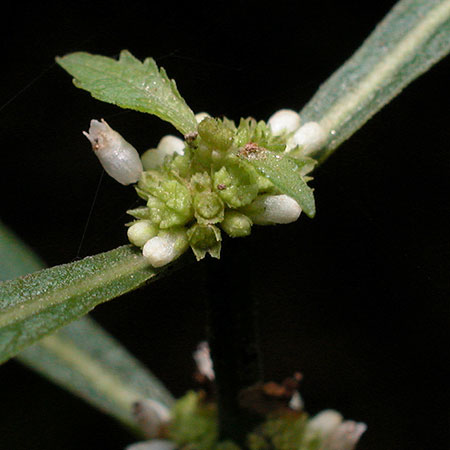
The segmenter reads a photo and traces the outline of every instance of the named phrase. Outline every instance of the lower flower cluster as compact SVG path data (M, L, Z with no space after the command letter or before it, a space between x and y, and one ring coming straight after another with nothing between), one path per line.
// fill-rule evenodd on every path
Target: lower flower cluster
M311 417L301 408L292 406L267 414L266 418L246 438L246 448L253 450L353 450L367 428L366 424L349 420L344 420L340 413L332 409L325 410ZM215 403L208 401L202 391L198 392L190 391L185 396L178 400L172 411L171 417L166 423L160 424L161 428L157 438L129 445L125 450L242 450L242 447L230 441L218 441L218 426L217 409Z

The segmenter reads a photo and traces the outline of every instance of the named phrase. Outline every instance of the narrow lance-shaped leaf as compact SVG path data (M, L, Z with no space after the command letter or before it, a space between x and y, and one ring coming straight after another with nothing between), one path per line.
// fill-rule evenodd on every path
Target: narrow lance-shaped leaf
M121 345L88 316L83 318L64 327L59 331L42 339L34 345L27 348L18 355L18 359L51 380L86 400L91 404L122 422L131 428L141 431L132 414L133 404L138 401L152 399L158 411L167 416L174 399L159 380Z
M160 381L145 367L141 364L118 342L114 339L98 324L87 315L80 319L65 326L57 332L40 340L17 355L18 360L112 416L125 423L129 427L134 429L137 425L135 419L132 415L132 403L144 399L150 399L157 403L157 411L167 414L174 399ZM43 263L30 248L23 243L16 235L0 222L0 281L20 276L45 267Z
M249 162L259 172L270 180L280 191L296 200L297 202L308 217L314 217L316 210L314 197L312 189L308 186L299 172L299 165L291 158L275 154L267 150L260 148L252 148L250 152L245 149L239 153L239 156Z
M15 355L27 346L86 314L97 305L137 288L159 272L151 267L138 249L128 246L123 247L78 261L44 270L16 279L0 283L0 363Z
M152 58L148 58L141 62L128 51L124 50L120 54L119 60L99 55L94 55L84 52L78 52L56 58L57 63L74 77L74 85L90 92L92 96L102 101L115 104L122 107L153 114L164 120L169 122L183 134L195 131L197 126L194 114L181 96L174 81L169 79L164 69L159 69Z
M389 14L382 20L373 32L353 56L326 81L300 113L302 122L319 122L327 136L323 146L310 156L322 161L328 157L339 145L347 139L379 110L397 95L411 82L450 52L450 0L402 0L396 4Z

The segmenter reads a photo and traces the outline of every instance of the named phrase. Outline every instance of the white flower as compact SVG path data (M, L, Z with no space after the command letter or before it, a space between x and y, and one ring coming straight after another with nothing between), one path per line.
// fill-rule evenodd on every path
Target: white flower
M121 184L126 185L137 182L143 169L139 155L135 148L124 139L119 133L115 131L105 122L102 118L100 122L96 120L91 120L90 125L89 132L82 132L88 138L92 145L94 152L99 159L106 172L113 178Z
M177 446L173 442L166 440L158 439L153 440L149 441L135 443L127 446L125 450L175 450Z
M161 231L158 236L154 237L147 241L143 248L143 255L153 267L161 267L173 261L186 251L189 245L186 233L183 229L170 231Z
M319 149L325 142L327 137L326 133L320 124L316 122L308 122L299 128L295 133L288 143L288 150L292 149L298 146L302 148L302 154L307 155L314 151Z
M135 223L128 228L127 233L128 238L130 242L134 245L138 247L142 247L149 240L154 237L158 234L158 228L149 221L142 220Z
M299 128L301 122L300 117L298 113L292 110L288 109L282 109L273 114L268 120L268 124L271 128L273 135L277 136L285 133L289 133L293 132Z
M261 225L286 224L296 221L299 217L301 213L301 208L297 202L289 196L283 194L281 195L261 195L249 206L246 212L254 224Z
M338 412L334 410L329 409L321 412L316 415L308 421L306 429L306 437L311 440L316 438L325 439L334 431L339 427L343 420L342 415Z
M147 438L154 438L158 436L162 428L169 423L171 416L170 411L167 407L152 399L147 398L134 402L132 410L132 414L140 429Z
M153 169L162 165L166 156L172 155L175 153L183 155L184 151L185 144L183 140L175 136L171 135L166 135L160 140L156 149L150 149L145 152L144 153L141 158L145 170Z
M210 351L208 343L205 341L203 341L198 344L196 351L193 353L193 357L197 366L198 372L212 382L215 378L215 375L212 361L210 355Z
M363 423L357 423L353 421L345 421L338 426L329 436L323 444L320 450L353 450L358 442L361 436L367 429L367 425Z

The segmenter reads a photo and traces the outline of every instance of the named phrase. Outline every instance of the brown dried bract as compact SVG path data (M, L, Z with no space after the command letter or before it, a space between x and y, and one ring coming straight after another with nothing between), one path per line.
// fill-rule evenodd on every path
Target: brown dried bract
M185 141L189 144L193 142L198 136L198 132L194 131L194 132L187 133L184 137Z
M266 156L266 149L263 147L258 146L258 144L251 142L249 142L243 147L239 150L238 155L239 156L248 159L264 159Z
M295 373L294 376L286 379L280 384L274 382L258 383L241 391L239 398L239 402L242 407L262 415L266 415L270 413L281 413L293 410L288 406L292 398L297 391L299 383L302 377L301 373Z

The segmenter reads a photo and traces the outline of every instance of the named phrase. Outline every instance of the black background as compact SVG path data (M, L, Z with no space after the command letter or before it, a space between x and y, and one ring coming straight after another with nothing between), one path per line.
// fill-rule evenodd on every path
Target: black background
M310 412L333 407L349 418L366 422L370 427L360 443L359 450L446 448L448 379L444 370L448 347L450 183L448 59L420 78L339 149L315 174L317 217L281 227L256 228L249 239L224 242L223 258L234 251L249 255L245 268L251 289L260 302L261 330L266 380L280 380L298 370L304 374L301 391ZM126 242L124 211L136 204L135 193L104 176L80 251L79 247L102 170L80 130L87 130L91 118L104 118L141 151L154 145L172 128L156 118L101 103L73 87L69 76L53 63L54 56L80 50L114 56L124 47L140 58L152 55L168 72L193 110L236 118L250 115L263 120L279 108L301 109L322 82L349 57L392 5L393 1L325 1L313 5L307 2L235 3L138 4L129 1L117 6L89 2L25 5L17 2L2 18L0 89L1 219L12 228L51 266L114 248ZM96 309L92 316L116 336L179 396L193 385L191 352L204 335L205 262L190 265L172 276ZM112 420L11 360L0 368L0 449L122 449L134 438Z

